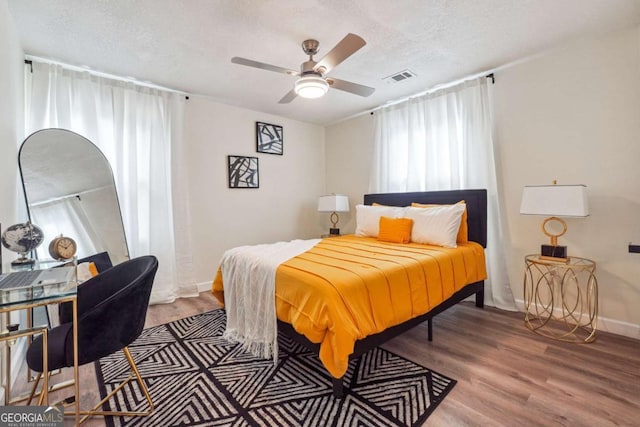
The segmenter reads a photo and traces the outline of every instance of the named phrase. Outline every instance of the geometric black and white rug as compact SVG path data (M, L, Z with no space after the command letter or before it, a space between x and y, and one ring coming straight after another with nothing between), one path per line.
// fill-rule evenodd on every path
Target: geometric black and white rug
M285 337L279 337L279 363L254 357L222 338L226 322L224 309L212 311L147 329L129 348L146 383L155 406L154 412L147 417L105 417L108 426L412 426L421 425L454 386L455 381L383 349L376 348L350 363L345 379L344 399L333 398L331 378L315 354ZM129 374L128 365L121 351L95 364L101 396L104 396ZM111 410L146 410L147 403L134 381L125 391L121 391L108 403Z

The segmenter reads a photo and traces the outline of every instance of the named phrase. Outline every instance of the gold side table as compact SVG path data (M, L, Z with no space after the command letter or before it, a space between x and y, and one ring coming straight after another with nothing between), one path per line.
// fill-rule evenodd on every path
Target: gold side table
M589 259L577 257L570 257L567 262L559 262L542 259L537 254L525 256L524 292L525 314L525 324L527 328L536 333L557 340L574 343L589 343L595 341L596 337L598 306L598 285L595 273L596 263Z

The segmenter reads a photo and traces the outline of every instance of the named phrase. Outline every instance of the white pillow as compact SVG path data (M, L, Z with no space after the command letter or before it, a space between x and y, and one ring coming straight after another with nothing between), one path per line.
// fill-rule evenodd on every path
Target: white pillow
M405 207L379 206L357 205L356 208L356 228L355 235L367 237L378 237L380 217L383 216L393 218L399 218L404 216Z
M457 248L456 241L462 215L466 208L465 204L453 204L427 208L411 207L406 207L405 216L414 220L411 237L411 241L417 243L437 245L450 248Z

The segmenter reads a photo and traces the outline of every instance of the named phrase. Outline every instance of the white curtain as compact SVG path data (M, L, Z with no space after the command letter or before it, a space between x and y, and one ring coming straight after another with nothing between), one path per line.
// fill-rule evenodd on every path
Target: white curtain
M504 260L503 236L499 203L492 135L492 123L487 82L485 77L464 82L459 85L410 99L375 112L375 148L370 187L371 193L486 188L488 195L488 222L487 265L489 279L485 283L485 303L502 309L515 310L515 304L509 283Z
M181 159L184 95L97 76L85 71L77 71L54 64L33 61L32 68L25 66L25 81L26 135L44 128L62 128L71 130L89 139L104 153L113 170L130 256L135 257L147 254L155 255L160 262L151 297L151 303L172 302L176 297L198 295L192 275L190 245L187 229L188 195L186 182L173 176L173 170L177 168L174 158Z

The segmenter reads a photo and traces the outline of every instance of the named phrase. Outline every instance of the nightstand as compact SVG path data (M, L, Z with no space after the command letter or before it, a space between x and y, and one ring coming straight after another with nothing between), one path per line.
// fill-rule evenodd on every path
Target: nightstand
M525 324L527 328L536 333L554 339L574 343L587 343L595 341L596 337L598 306L598 283L595 275L596 263L589 259L577 257L570 257L566 262L541 259L539 254L525 256L524 293L525 315Z

